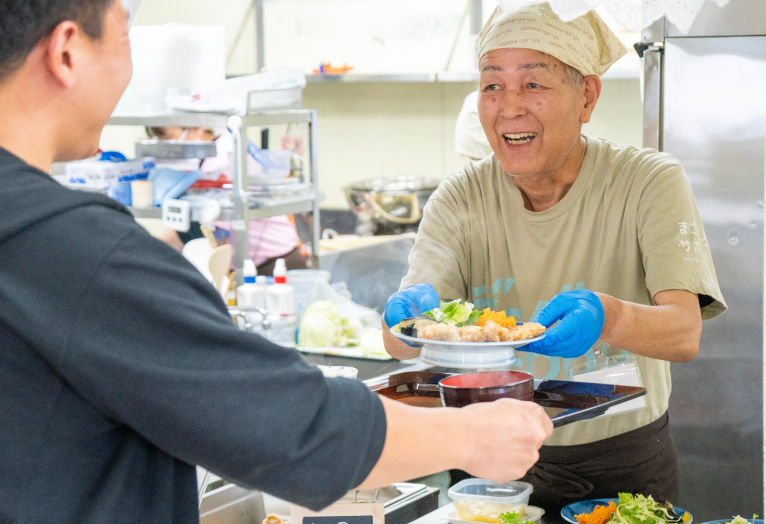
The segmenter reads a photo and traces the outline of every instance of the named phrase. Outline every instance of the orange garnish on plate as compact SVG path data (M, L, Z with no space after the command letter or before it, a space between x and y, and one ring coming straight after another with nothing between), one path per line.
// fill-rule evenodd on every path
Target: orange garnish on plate
M596 505L592 512L588 514L587 513L578 515L575 516L579 524L606 524L609 520L612 514L616 512L617 506L614 501L610 501L608 506Z
M482 327L484 326L486 322L491 320L502 327L511 328L516 327L516 322L514 317L508 317L504 311L495 312L490 310L488 307L483 312L476 325Z

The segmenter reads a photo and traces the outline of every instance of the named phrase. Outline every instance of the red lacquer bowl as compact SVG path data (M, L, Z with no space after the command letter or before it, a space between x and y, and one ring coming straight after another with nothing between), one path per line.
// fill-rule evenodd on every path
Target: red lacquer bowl
M503 398L511 398L526 401L533 401L534 391L534 384L533 377L530 373L518 371L491 371L459 375L442 379L439 383L440 395L444 405L450 407L461 407L479 402L491 402Z

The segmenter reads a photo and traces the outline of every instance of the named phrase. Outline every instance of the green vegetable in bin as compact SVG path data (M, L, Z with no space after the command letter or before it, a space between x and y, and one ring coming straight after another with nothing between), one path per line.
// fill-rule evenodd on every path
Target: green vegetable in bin
M334 304L328 302L323 304L321 302L317 302L308 307L301 318L300 326L298 334L298 344L302 346L311 347L322 347L333 346L340 321ZM330 307L323 305L328 303ZM314 308L315 305L319 305L318 307Z
M355 318L341 317L334 302L326 301L316 301L307 307L302 316L298 333L298 345L308 347L327 347L338 346L342 347L359 345L363 327L360 321Z

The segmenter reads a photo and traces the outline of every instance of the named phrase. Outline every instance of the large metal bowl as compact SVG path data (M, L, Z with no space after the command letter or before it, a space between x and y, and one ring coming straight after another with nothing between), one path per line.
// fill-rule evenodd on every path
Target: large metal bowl
M361 235L384 234L395 234L412 231L416 231L422 217L423 209L426 203L439 184L440 180L411 176L376 178L356 182L344 188L347 199L352 210L357 214L359 221L357 233Z

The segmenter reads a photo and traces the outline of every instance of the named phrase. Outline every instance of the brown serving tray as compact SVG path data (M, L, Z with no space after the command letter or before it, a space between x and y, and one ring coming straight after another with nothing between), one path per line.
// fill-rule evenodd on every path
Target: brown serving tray
M556 428L576 421L592 418L602 414L611 407L645 395L646 388L629 386L535 379L534 402L547 409ZM419 407L443 407L438 384L440 380L453 374L424 371L394 373L368 385L370 389L388 398Z

